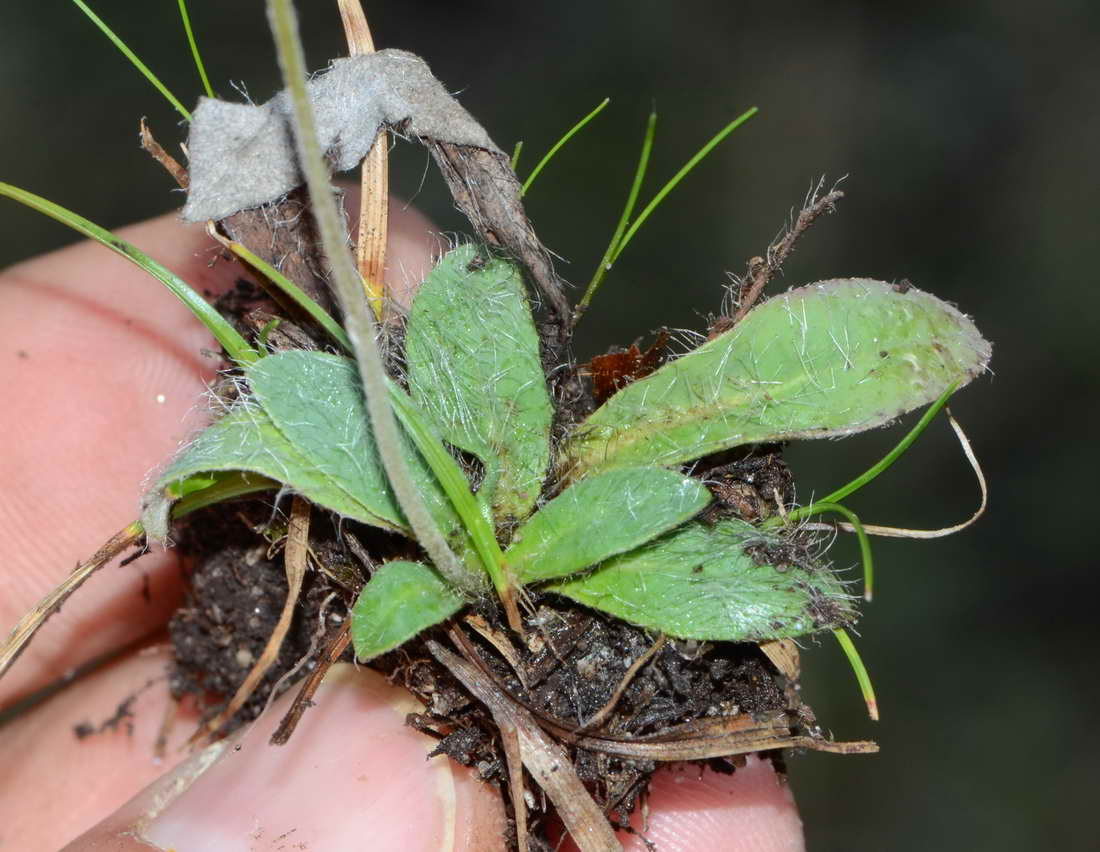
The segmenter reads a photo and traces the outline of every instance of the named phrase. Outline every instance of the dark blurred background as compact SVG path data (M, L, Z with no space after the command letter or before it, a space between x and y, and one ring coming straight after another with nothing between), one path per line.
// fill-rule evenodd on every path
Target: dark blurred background
M1100 602L1088 509L1096 474L1097 174L1094 163L1100 141L1100 6L1087 2L782 3L770 7L726 2L404 2L367 3L376 41L420 53L505 149L525 140L521 174L577 119L607 95L613 103L544 173L530 196L530 211L544 241L563 258L558 268L579 287L587 281L610 236L629 182L648 110L655 103L661 117L646 197L725 122L752 104L762 112L714 153L659 210L610 275L580 333L582 357L665 326L699 328L718 305L726 275L763 250L815 179L847 177L840 213L820 223L799 246L779 287L841 276L903 277L960 305L995 343L994 374L971 385L953 404L986 467L993 491L990 512L978 526L946 541L877 543L879 593L860 626L860 646L878 689L883 721L868 722L851 674L831 639L807 649L805 689L821 720L839 738L875 738L883 748L878 757L796 756L789 762L812 850L1097 849L1090 814L1096 788L1096 610ZM146 115L163 144L179 139L178 116L66 0L10 0L0 27L0 176L114 228L180 204L166 176L137 147L137 119ZM850 503L870 523L941 527L968 516L978 500L973 478L941 421L907 457ZM192 16L217 92L237 99L229 81L241 81L255 100L265 100L279 85L261 0L193 1ZM95 7L188 105L200 91L172 1L95 0ZM789 452L805 498L848 480L898 439L898 428L847 440L799 445ZM448 230L464 230L422 148L400 145L394 158L394 186ZM0 265L73 240L67 229L6 202L0 205ZM335 3L301 3L312 66L344 52ZM855 547L842 539L834 552L840 565L856 565Z

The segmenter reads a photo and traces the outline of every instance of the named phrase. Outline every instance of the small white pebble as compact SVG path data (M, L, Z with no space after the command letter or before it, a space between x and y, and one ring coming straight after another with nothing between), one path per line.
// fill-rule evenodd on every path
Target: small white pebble
M166 400L166 396L163 394L157 394L155 399L158 404L164 404Z

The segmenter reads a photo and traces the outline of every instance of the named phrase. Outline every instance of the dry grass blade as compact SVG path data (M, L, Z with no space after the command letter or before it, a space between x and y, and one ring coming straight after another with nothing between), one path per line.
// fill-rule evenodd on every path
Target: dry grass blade
M529 841L527 823L527 806L524 791L522 753L518 731L514 728L501 726L499 730L508 768L510 794L513 807L518 852L529 852Z
M361 167L360 216L356 254L357 266L363 281L367 297L378 319L382 319L382 312L385 305L384 269L388 227L388 145L387 132L381 129ZM350 55L369 54L375 52L375 46L361 3L357 0L338 0L339 7Z
M206 736L214 734L237 713L254 692L267 672L276 661L283 642L291 624L306 572L308 556L308 540L311 508L309 503L302 498L297 496L293 499L284 554L284 562L288 585L287 597L278 621L261 655L226 707L195 734L190 741L195 742Z
M120 554L143 541L145 531L139 522L134 522L113 536L89 559L79 563L70 574L18 622L0 648L0 678L4 675L41 627L90 576Z
M187 171L178 161L165 151L161 145L156 141L144 118L140 122L140 136L142 148L168 172L182 189L187 189L189 185L189 175Z
M517 650L505 634L494 629L485 618L476 614L469 614L463 620L496 649L512 668L520 682L525 688L529 686L526 667L523 663Z
M981 466L964 431L947 407L944 410L949 422L976 477L980 491L980 504L971 517L960 523L946 527L928 530L903 528L866 524L862 524L865 534L887 537L914 539L935 539L949 536L966 529L983 516L988 506L988 485ZM808 529L839 529L848 532L855 532L854 526L846 522L814 523L804 525Z
M478 667L433 641L426 643L432 654L480 701L485 704L502 731L514 731L518 738L521 758L524 766L554 804L567 830L581 852L611 852L622 849L603 811L594 801L577 776L565 749L546 735L527 711L499 689Z

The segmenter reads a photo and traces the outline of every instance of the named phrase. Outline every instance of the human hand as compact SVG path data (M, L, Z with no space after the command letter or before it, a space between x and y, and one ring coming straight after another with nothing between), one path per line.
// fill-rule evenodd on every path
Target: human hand
M143 849L274 849L485 850L501 848L504 824L499 795L444 757L424 760L434 743L403 724L414 699L372 672L341 666L333 670L287 746L267 746L268 737L291 696L283 696L252 729L187 759L180 748L191 732L185 719L177 721L160 764L154 758L154 743L171 703L163 679L168 653L162 629L183 595L174 553L153 551L131 566L101 569L39 634L0 685L2 708L91 660L126 649L117 659L0 727L0 842L14 849ZM0 459L0 629L6 631L72 568L135 517L140 483L200 421L196 401L217 365L200 354L215 344L185 308L146 274L98 246L83 242L0 273L0 369L9 404L0 412L0 432L8 441ZM729 777L692 767L658 773L653 780L647 837L662 849L802 849L801 826L789 791L767 763L751 757L747 766ZM231 263L210 264L216 250L200 227L182 225L173 214L119 232L201 291L227 290L238 273ZM403 284L430 264L429 224L414 212L393 208L388 264ZM77 740L73 725L110 719L122 701L135 694L128 716L115 729ZM627 849L644 849L638 837L622 836Z

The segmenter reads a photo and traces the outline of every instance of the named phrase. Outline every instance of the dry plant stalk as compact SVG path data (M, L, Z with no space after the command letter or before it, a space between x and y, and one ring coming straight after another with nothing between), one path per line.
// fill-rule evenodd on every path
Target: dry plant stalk
M361 168L360 216L356 252L357 267L362 277L367 297L378 319L382 320L385 302L384 269L388 228L388 148L386 131L381 129ZM375 46L361 3L356 0L337 0L351 56L375 52Z
M225 708L192 736L190 742L195 743L214 734L234 716L256 690L266 673L277 660L283 642L290 627L299 598L307 566L311 505L301 497L294 496L292 504L284 552L284 563L288 586L288 593L282 611L261 655Z

